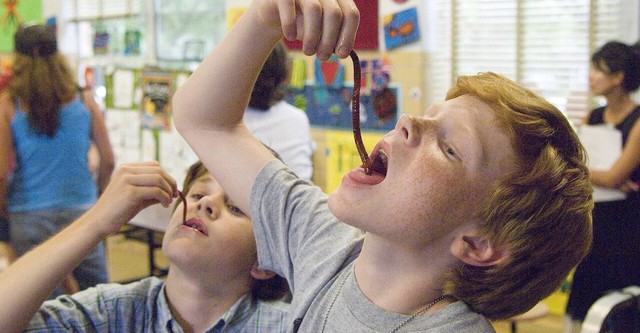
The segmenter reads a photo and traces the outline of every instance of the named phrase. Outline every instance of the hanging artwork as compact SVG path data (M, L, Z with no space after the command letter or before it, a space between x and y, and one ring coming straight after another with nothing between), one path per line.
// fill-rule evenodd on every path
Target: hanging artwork
M143 72L141 85L142 91L141 113L142 119L142 129L163 130L167 131L171 129L170 124L171 115L170 98L173 93L173 84L174 80L172 75L168 73L154 72Z
M351 109L352 87L346 85L340 88L333 88L318 84L312 85L308 84L301 90L291 90L285 99L290 103L306 111L307 115L312 126L340 129L352 129L352 118ZM360 124L362 130L387 131L392 130L395 126L399 104L398 96L399 91L398 87L388 86L373 95L360 95Z
M41 0L0 0L0 52L13 52L14 48L14 35L19 25L25 22L37 22L41 23L43 20L43 16Z
M304 58L298 57L293 57L292 60L291 73L290 77L289 86L294 89L303 89L305 84L306 76L306 62Z
M418 41L420 38L420 33L418 23L418 16L416 8L411 8L406 10L391 14L384 17L384 33L385 47L388 49L392 49Z
M335 55L333 55L326 61L321 61L316 58L315 63L315 76L317 84L322 86L326 86L334 88L342 88L344 81L344 66L340 64L339 58Z

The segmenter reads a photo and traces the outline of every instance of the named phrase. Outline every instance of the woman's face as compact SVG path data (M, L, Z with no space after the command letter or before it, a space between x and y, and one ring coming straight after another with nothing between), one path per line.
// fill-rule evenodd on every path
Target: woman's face
M592 93L597 96L606 96L616 89L621 87L620 86L622 82L623 73L611 73L609 68L602 60L598 66L592 65L589 72L589 86Z

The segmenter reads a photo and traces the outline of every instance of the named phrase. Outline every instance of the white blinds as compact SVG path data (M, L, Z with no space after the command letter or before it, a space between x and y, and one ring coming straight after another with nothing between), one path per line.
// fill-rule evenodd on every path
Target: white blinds
M435 103L443 100L447 91L453 82L452 53L453 30L451 26L453 8L451 0L437 0L434 7L429 8L436 13L430 16L438 22L432 25L435 34L433 49L429 54L428 68L425 81L427 84L425 97L428 106Z
M93 20L129 17L140 14L142 5L142 0L71 0L71 21Z
M438 40L431 55L430 74L427 81L435 80L429 87L439 87L428 97L435 98L427 102L431 104L442 99L446 90L458 75L467 75L487 71L494 71L513 79L539 93L564 112L574 123L578 122L591 107L588 91L588 76L590 53L606 41L618 37L623 29L620 16L624 9L624 0L437 0L438 21L434 26L439 30L437 39L448 38L446 31L450 31L450 43Z
M492 71L506 76L512 79L516 80L516 71L517 31L516 26L517 10L515 1L483 0L457 1L454 13L454 67L455 75L471 75L480 72Z
M522 0L521 5L521 19L520 23L521 39L521 56L519 60L520 70L519 82L539 93L565 113L575 124L587 109L588 76L590 49L590 0Z

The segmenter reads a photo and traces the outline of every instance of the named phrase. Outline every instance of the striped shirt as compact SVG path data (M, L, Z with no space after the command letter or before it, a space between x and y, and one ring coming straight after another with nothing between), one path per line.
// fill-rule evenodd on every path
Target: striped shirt
M67 332L71 331L94 332L171 332L182 333L183 329L171 314L164 290L165 286L164 281L155 277L150 277L126 285L114 284L103 284L82 291L70 296L66 295L44 302L24 332ZM213 325L204 332L211 333L226 332L285 332L289 324L288 304L281 302L269 302L256 300L248 293L242 297Z

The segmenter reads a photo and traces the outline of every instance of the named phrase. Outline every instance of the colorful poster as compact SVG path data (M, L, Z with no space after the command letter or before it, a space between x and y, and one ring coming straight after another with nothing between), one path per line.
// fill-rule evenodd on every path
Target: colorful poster
M384 17L384 37L386 49L392 49L418 41L420 38L420 34L418 22L417 8L411 8L400 12L388 15Z
M148 129L169 131L171 128L171 106L170 101L173 91L174 78L170 73L154 72L143 72L141 86L142 94L141 109L142 129Z
M290 103L306 111L308 117L312 126L348 129L352 129L352 87L345 86L340 88L333 88L323 84L313 85L306 84L302 90L292 89L285 99ZM399 91L397 87L390 86L370 95L360 94L360 125L362 130L388 131L394 128L398 115L399 106L398 99Z
M14 35L20 24L27 22L32 22L43 23L43 16L41 0L2 0L0 10L0 52L14 52Z

